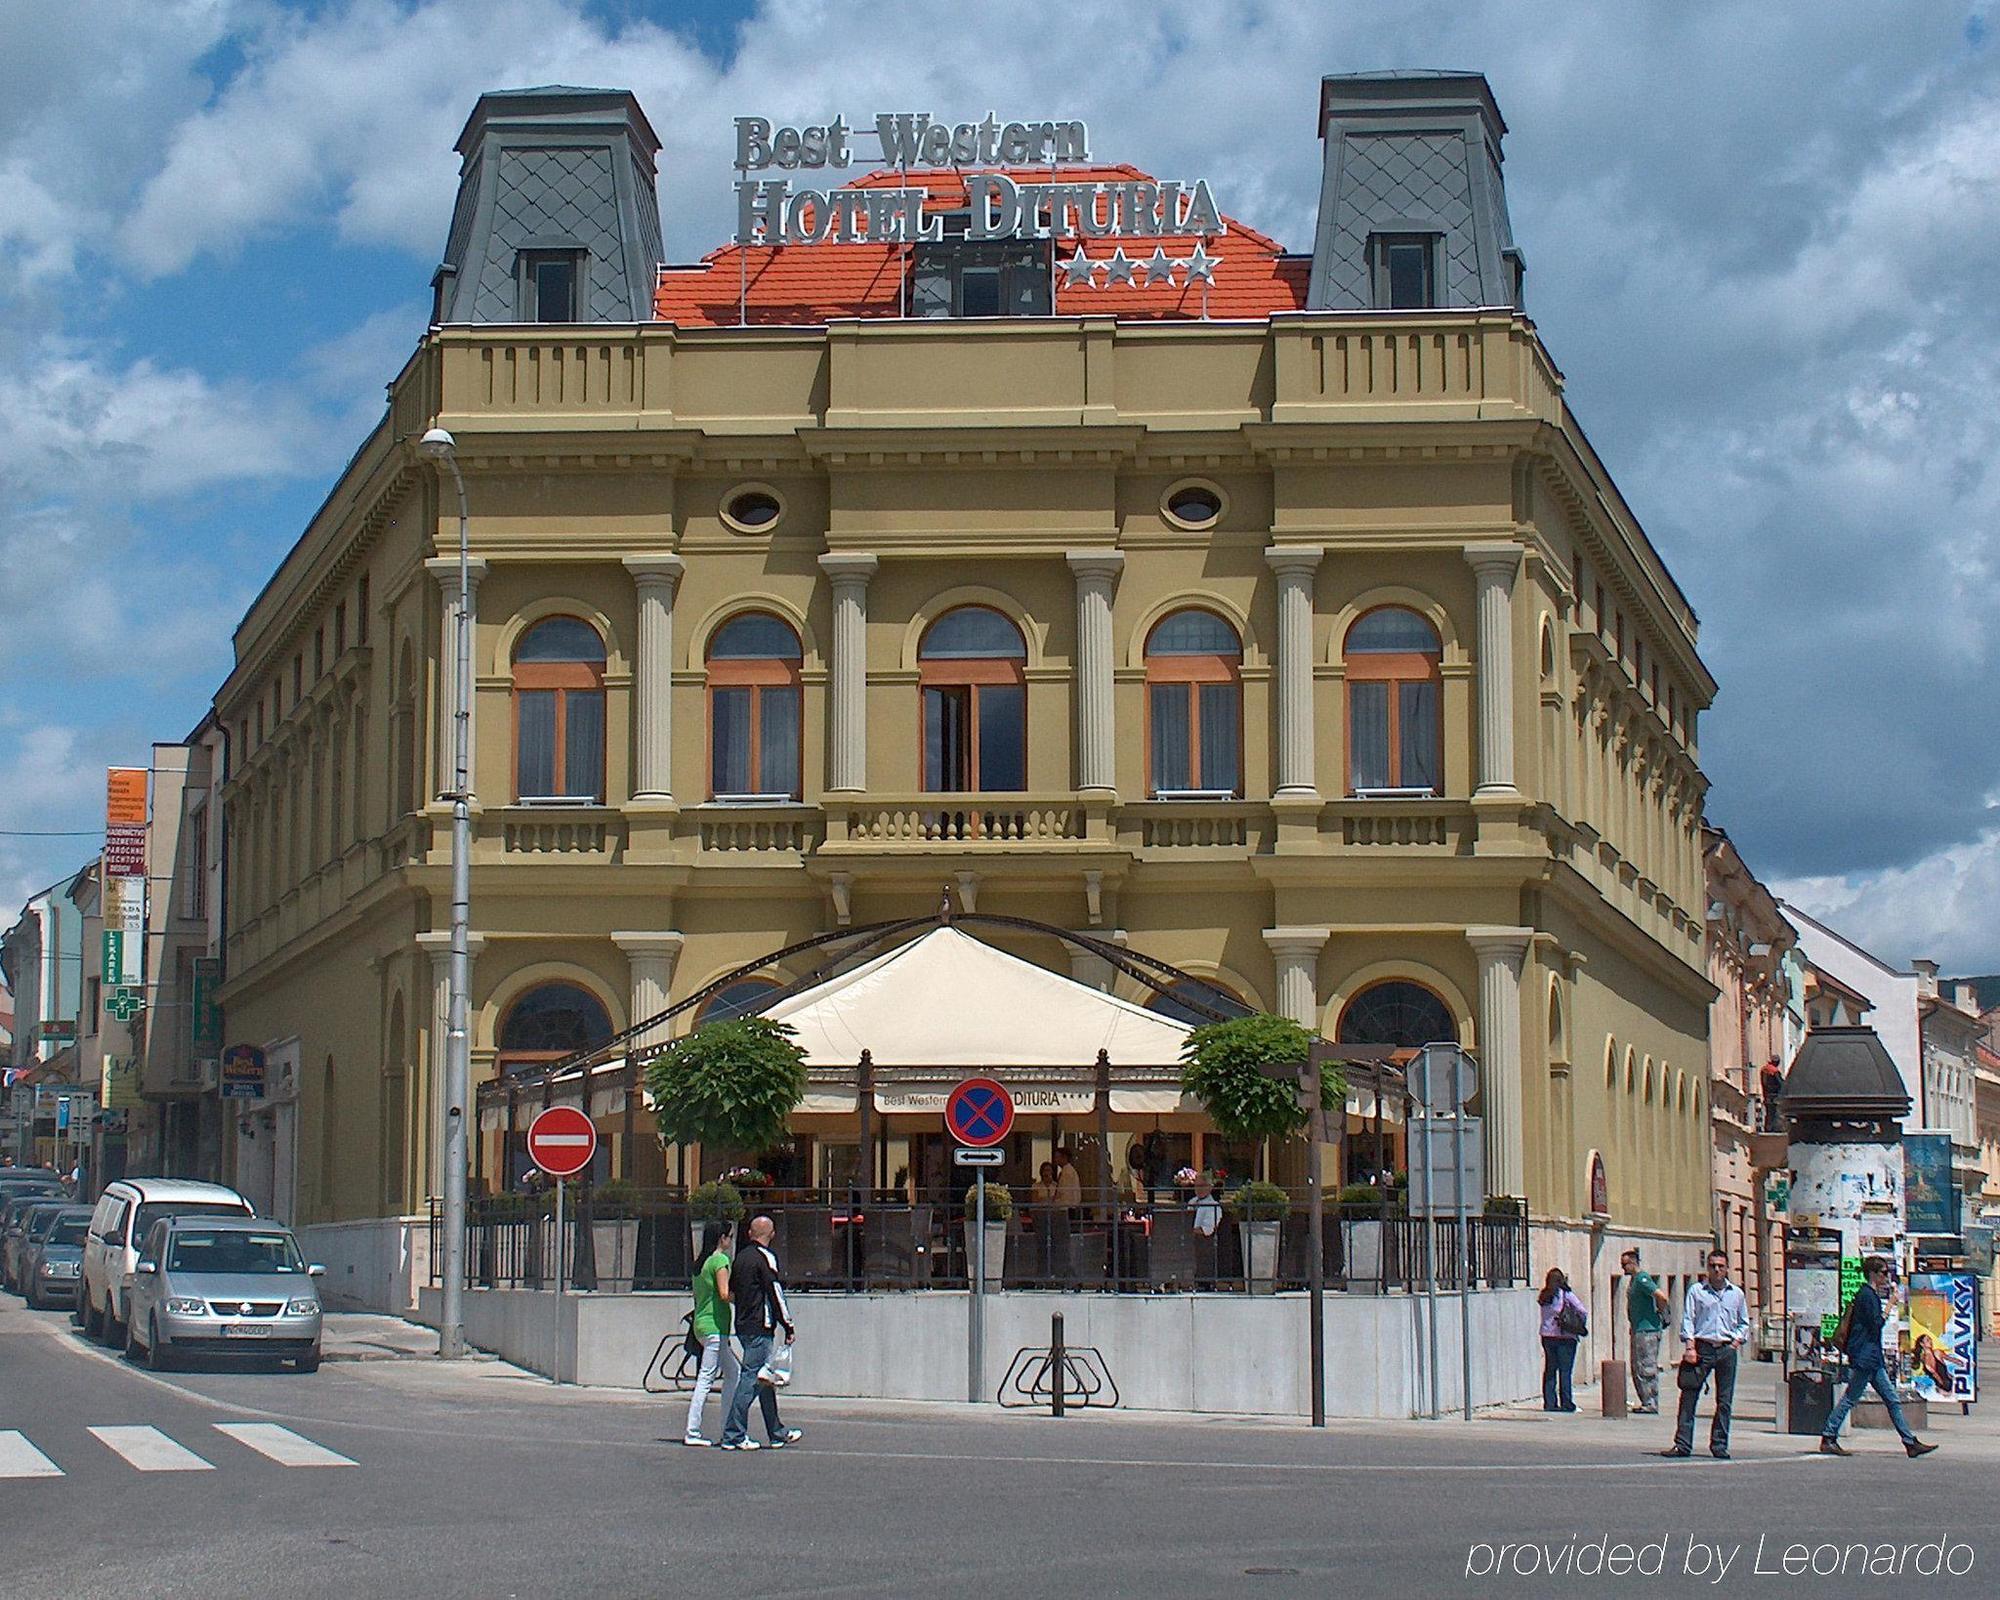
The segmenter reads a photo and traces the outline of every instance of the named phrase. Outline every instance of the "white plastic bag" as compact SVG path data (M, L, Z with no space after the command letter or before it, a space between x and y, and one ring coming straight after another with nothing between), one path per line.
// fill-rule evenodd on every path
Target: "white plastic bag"
M794 1345L790 1340L776 1345L770 1357L758 1372L757 1381L778 1388L786 1387L792 1380L793 1352Z

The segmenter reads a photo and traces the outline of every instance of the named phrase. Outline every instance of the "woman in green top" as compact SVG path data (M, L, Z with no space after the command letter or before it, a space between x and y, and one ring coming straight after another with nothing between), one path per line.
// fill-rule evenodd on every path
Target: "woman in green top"
M702 1345L702 1354L691 1398L683 1442L687 1446L705 1446L711 1443L701 1432L703 1409L712 1391L726 1397L733 1392L740 1367L730 1347L731 1317L730 1259L734 1237L731 1223L711 1221L704 1226L699 1265L693 1282L694 1312L692 1331Z

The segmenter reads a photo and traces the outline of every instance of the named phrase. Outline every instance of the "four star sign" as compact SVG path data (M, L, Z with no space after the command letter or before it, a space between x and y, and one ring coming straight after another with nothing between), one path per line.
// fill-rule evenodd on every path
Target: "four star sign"
M1174 287L1174 272L1185 271L1185 286L1190 287L1197 281L1212 285L1222 258L1208 253L1200 240L1189 257L1170 257L1162 246L1157 245L1151 256L1142 260L1126 256L1121 243L1109 257L1093 258L1086 254L1080 241L1075 243L1071 257L1057 261L1063 287L1098 286L1096 274L1101 267L1105 271L1104 288L1121 285L1148 286L1163 283Z

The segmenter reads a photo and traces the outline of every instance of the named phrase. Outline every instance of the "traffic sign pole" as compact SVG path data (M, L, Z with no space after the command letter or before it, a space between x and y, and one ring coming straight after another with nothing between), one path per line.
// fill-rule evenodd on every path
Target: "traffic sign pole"
M554 1264L555 1343L552 1348L550 1382L560 1384L560 1361L566 1278L567 1215L564 1180L587 1169L596 1153L597 1135L595 1127L583 1112L573 1107L550 1107L537 1114L526 1136L528 1152L536 1167L556 1181Z
M975 1271L969 1304L968 1401L975 1404L982 1398L984 1353L983 1305L985 1289L986 1212L985 1199L985 1167L975 1169L976 1218L975 1235Z
M551 1352L551 1383L560 1386L560 1360L564 1302L565 1187L567 1182L559 1176L556 1180L555 1237L555 1337Z
M1012 1095L992 1078L977 1077L961 1081L947 1099L945 1118L948 1129L966 1149L958 1151L961 1159L974 1152L1000 1159L999 1148L1012 1130L1015 1111ZM967 1253L970 1280L968 1306L968 1402L979 1403L983 1393L984 1345L984 1300L986 1285L986 1194L985 1161L975 1168L973 1237Z

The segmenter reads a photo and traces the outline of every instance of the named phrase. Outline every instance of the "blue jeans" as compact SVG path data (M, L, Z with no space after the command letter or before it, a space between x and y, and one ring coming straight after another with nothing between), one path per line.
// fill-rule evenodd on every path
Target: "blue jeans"
M738 1445L747 1438L749 1411L753 1398L760 1402L767 1439L776 1439L783 1429L778 1414L776 1390L770 1385L758 1385L757 1374L769 1359L774 1345L773 1335L766 1334L738 1341L740 1352L740 1370L729 1404L721 1443Z
M1550 1411L1571 1411L1575 1409L1572 1388L1573 1373L1578 1342L1575 1338L1544 1336L1542 1342L1544 1352L1543 1395L1544 1409Z
M1697 1409L1703 1387L1712 1373L1715 1380L1715 1407L1711 1423L1710 1453L1721 1454L1728 1450L1738 1363L1738 1350L1734 1344L1716 1341L1696 1340L1699 1382L1695 1387L1680 1389L1674 1448L1683 1453L1691 1453L1696 1425Z
M1846 1390L1830 1415L1823 1431L1823 1438L1836 1439L1854 1407L1871 1384L1885 1403L1891 1422L1906 1446L1916 1442L1916 1436L1910 1428L1901 1409L1897 1394L1883 1362L1877 1361L1866 1366L1854 1365Z

